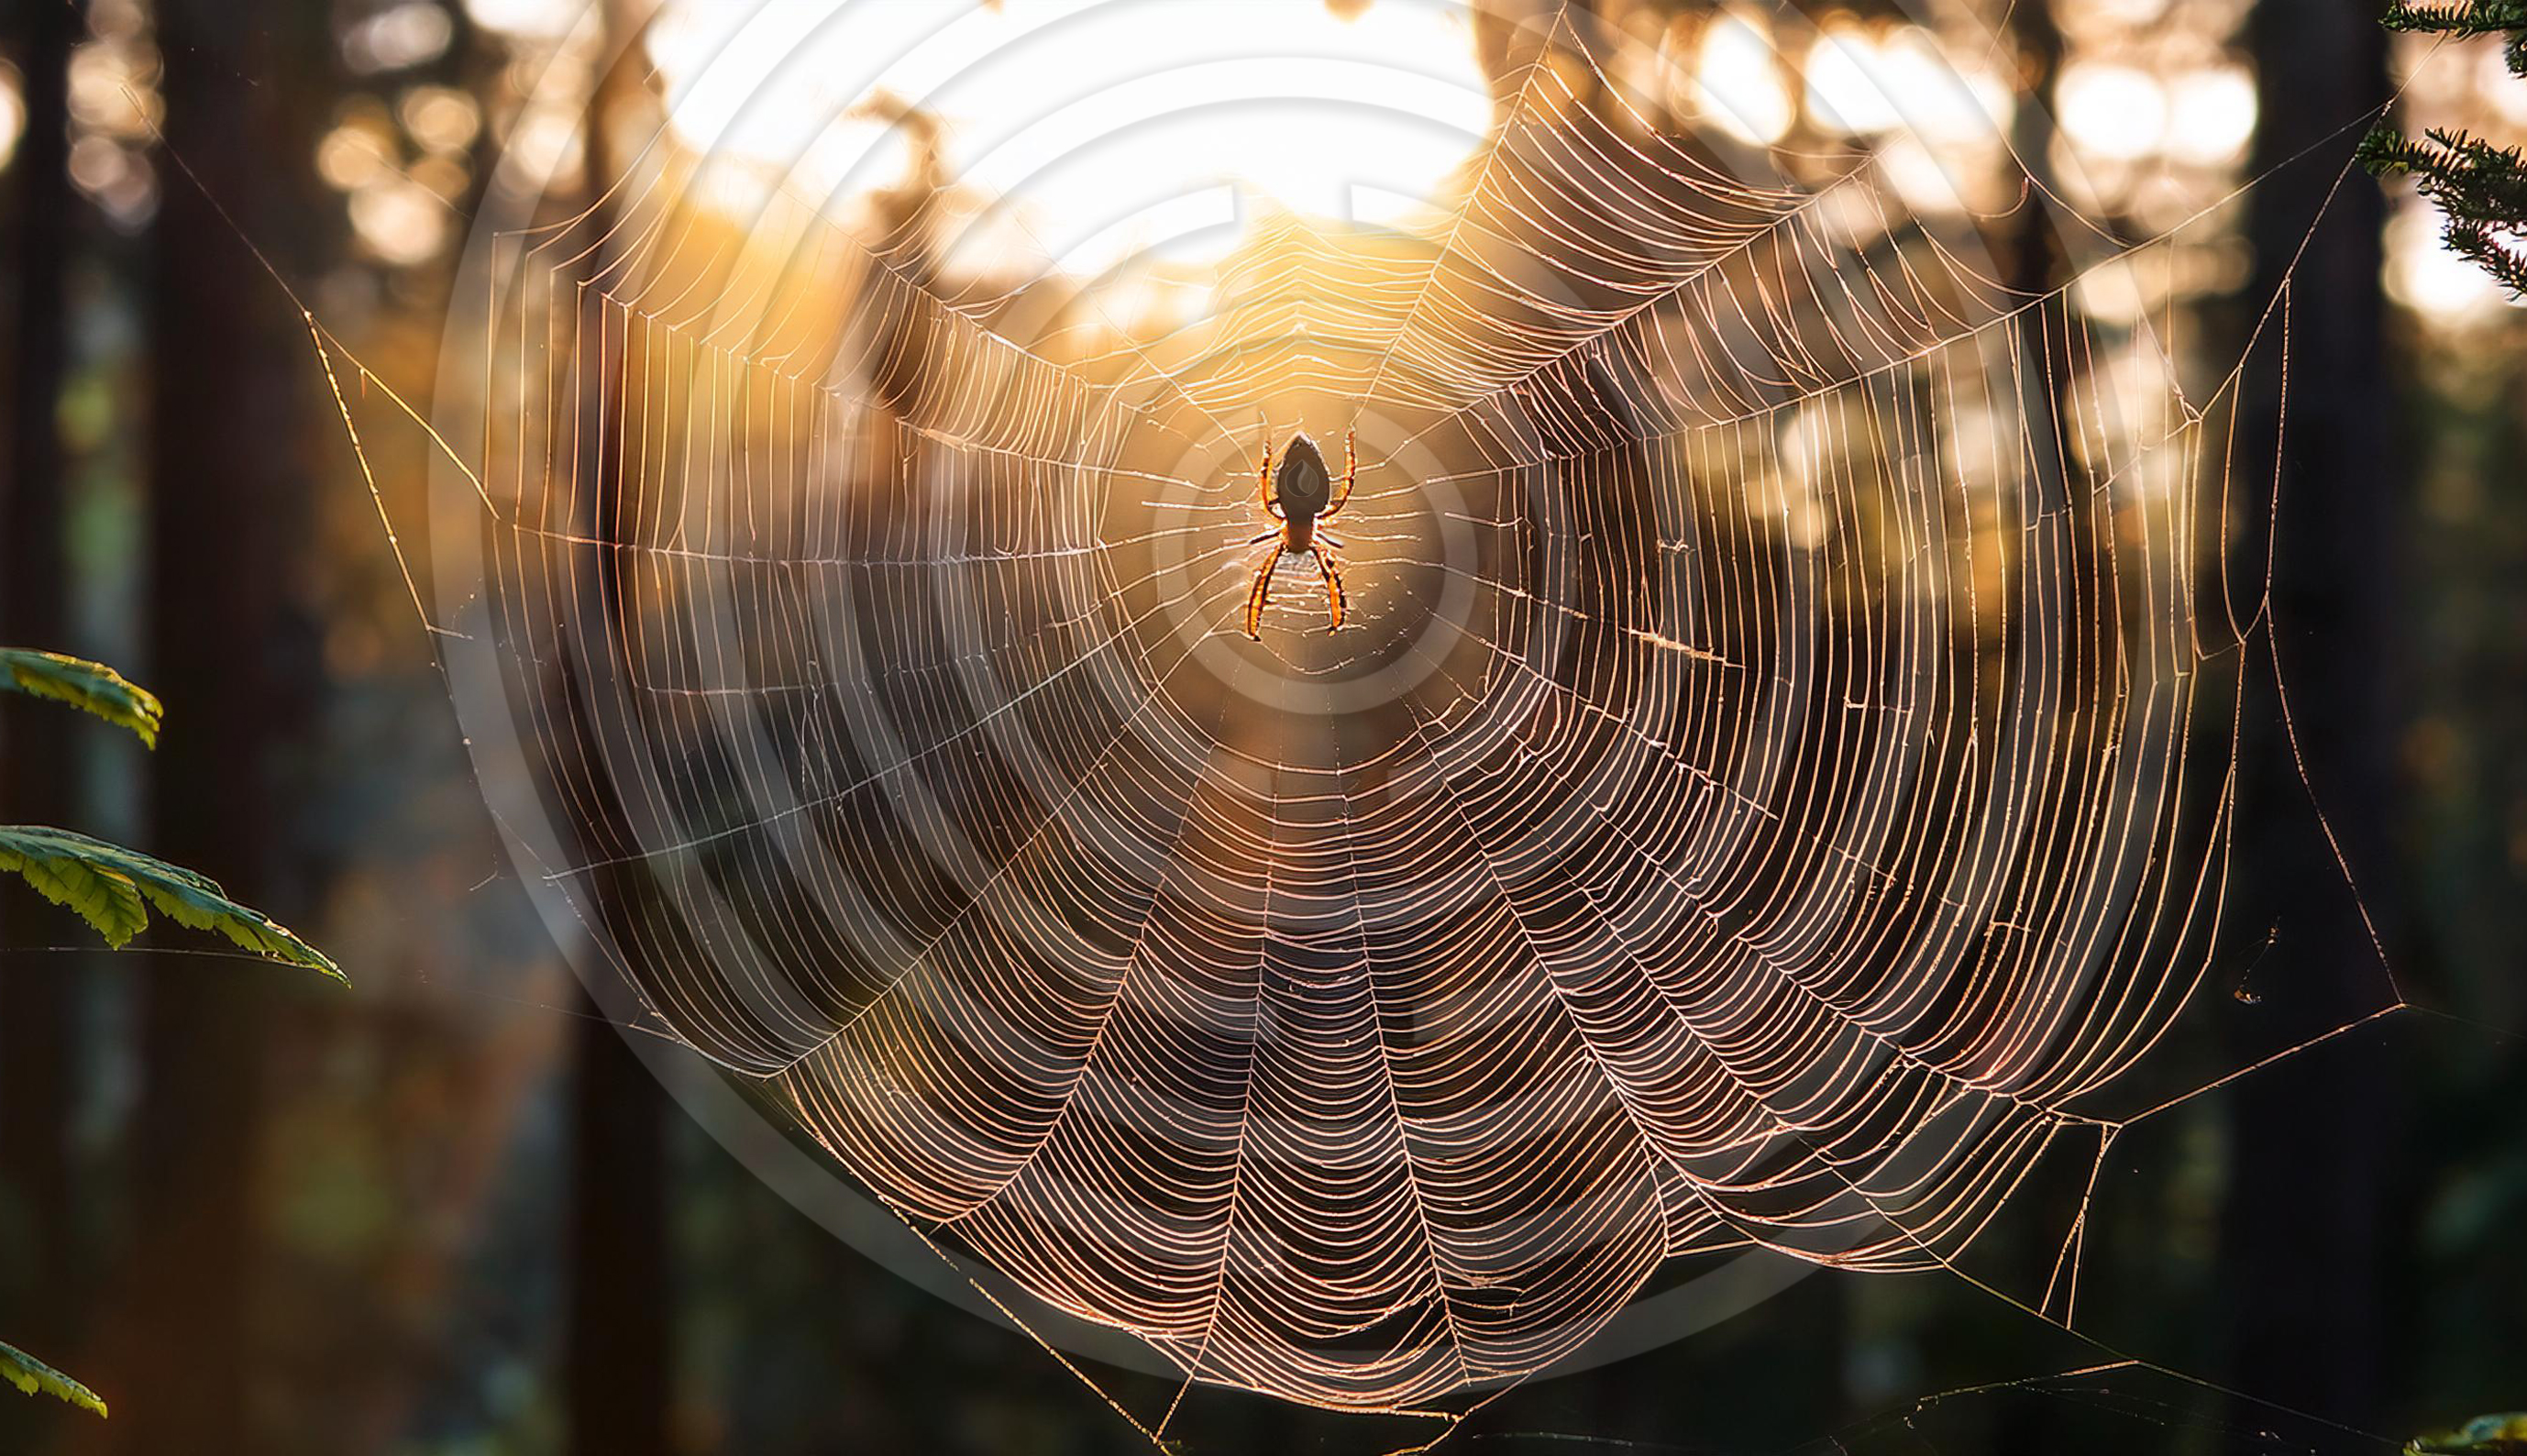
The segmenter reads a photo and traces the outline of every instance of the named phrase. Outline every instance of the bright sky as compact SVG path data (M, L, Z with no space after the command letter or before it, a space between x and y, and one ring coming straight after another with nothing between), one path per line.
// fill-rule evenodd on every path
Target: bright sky
M905 161L902 142L865 105L881 92L912 101L948 121L951 173L981 195L1015 199L1028 239L1071 268L1093 272L1147 246L1187 261L1215 256L1231 245L1241 214L1266 198L1303 212L1390 223L1421 203L1480 141L1489 120L1489 100L1462 9L1432 0L1380 0L1355 21L1337 19L1320 0L1207 0L1197 11L1144 0L1011 0L998 9L926 0L668 0L649 39L670 101L672 127L687 146L771 168L802 196L844 198L898 180Z

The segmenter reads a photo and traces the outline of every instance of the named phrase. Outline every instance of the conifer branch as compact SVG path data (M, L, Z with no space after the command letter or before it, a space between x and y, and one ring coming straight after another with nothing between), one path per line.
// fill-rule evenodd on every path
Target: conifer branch
M2356 157L2374 175L2410 177L2418 193L2439 207L2447 219L2443 239L2450 250L2476 264L2515 295L2527 297L2527 157L2518 146L2503 147L2464 132L2433 128L2417 140L2385 124L2364 136ZM2504 57L2512 74L2527 78L2527 0L2415 0L2391 6L2382 23L2391 30L2409 33L2437 33L2458 38L2507 35Z

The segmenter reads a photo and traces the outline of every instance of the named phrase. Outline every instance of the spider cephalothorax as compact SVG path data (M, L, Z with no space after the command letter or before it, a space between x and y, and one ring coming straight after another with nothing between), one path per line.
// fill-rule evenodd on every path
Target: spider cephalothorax
M1266 436L1258 467L1260 503L1280 525L1252 539L1250 545L1273 543L1254 576L1244 615L1245 634L1260 641L1260 626L1273 573L1283 554L1310 553L1318 561L1326 586L1330 617L1329 632L1342 626L1346 603L1337 562L1328 547L1342 543L1316 532L1317 522L1339 513L1352 491L1357 469L1354 437L1346 432L1344 474L1336 481L1317 445L1305 433L1293 437L1276 474L1269 440Z

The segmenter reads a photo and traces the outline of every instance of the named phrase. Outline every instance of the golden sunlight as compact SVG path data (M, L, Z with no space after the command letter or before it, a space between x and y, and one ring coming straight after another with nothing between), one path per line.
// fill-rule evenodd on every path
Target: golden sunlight
M669 0L648 33L676 140L723 168L733 162L838 215L900 180L907 159L900 117L906 105L940 121L947 176L998 212L987 244L1094 274L1147 252L1189 263L1223 255L1257 203L1370 223L1391 223L1425 203L1480 141L1490 122L1490 99L1462 9L1425 0L1389 0L1346 21L1317 0L1237 0L1204 6L1201 25L1162 24L1151 6L1106 0L1015 0L1002 7L954 7L904 0L770 0L747 6ZM737 187L717 194L733 205L748 194Z
M17 71L5 63L0 63L0 170L5 170L11 162L24 128L25 112Z
M1713 21L1704 33L1695 75L1696 91L1704 121L1746 141L1769 143L1781 139L1795 119L1792 94L1776 51L1772 30L1760 15L1728 13Z
M2088 154L2105 159L2128 162L2152 155L2161 145L2168 124L2168 96L2160 81L2147 72L2133 66L2086 62L2068 67L2056 85L2056 106L2061 126Z

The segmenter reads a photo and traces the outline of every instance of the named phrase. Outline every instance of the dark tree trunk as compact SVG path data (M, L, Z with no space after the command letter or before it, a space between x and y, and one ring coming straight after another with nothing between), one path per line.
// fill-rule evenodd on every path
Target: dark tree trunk
M2052 182L2050 157L2056 133L2051 112L2052 90L2063 61L2063 39L2053 15L2051 0L2020 0L2009 12L2006 34L2020 65L2015 87L2023 99L2014 116L2009 142L2033 182L2049 188ZM2032 189L2008 232L2008 256L2001 262L2009 285L2025 293L2041 294L2060 281L2062 245L2050 197Z
M662 1456L672 1448L667 1430L672 1379L663 1093L615 1025L600 1014L592 1014L574 1036L572 1244L566 1379L572 1456Z
M2389 807L2394 804L2396 547L2401 492L2389 433L2395 395L2384 366L2384 308L2380 293L2382 196L2364 175L2342 172L2351 138L2318 146L2318 158L2287 162L2387 97L2386 38L2367 0L2264 0L2251 21L2262 107L2251 228L2258 258L2257 300L2291 282L2289 395L2268 625L2248 639L2250 677L2277 652L2307 775L2371 911L2393 933ZM2233 1313L2233 1382L2245 1393L2366 1428L2381 1417L2390 1346L2390 1137L2397 1095L2369 1036L2284 1062L2237 1085L2222 1265ZM2241 1020L2241 1051L2257 1055L2336 1026L2388 1001L2386 977L2300 781L2298 762L2269 691L2250 691L2239 804L2237 919L2259 939L2267 923L2278 928L2273 957L2256 977L2261 1004ZM2267 459L2282 419L2279 377L2266 357L2250 372L2248 462ZM2250 605L2264 563L2261 520L2250 520L2233 559L2237 598ZM2270 1413L2250 1406L2237 1413L2247 1430L2269 1423Z
M668 1429L672 1374L672 1290L666 1187L666 1116L664 1094L613 1022L625 1010L591 996L584 1002L590 1016L573 1040L572 1231L566 1379L571 1456L663 1456L672 1448ZM575 466L593 482L587 532L602 544L615 527L623 485L619 452L597 446L621 408L623 363L608 361L600 327L579 361L583 446ZM602 239L612 233L607 190L619 168L604 119L643 83L637 0L606 0L607 43L629 48L608 69L590 96L586 171L594 216L588 234ZM617 552L600 544L599 610L609 622L624 611ZM589 739L581 762L602 762L595 740L606 731L584 703L570 718ZM613 251L600 243L584 264L591 277L601 275ZM612 806L611 785L597 785L599 802Z
M67 262L77 210L68 173L67 71L71 50L83 29L82 8L57 3L28 5L11 26L10 52L22 66L26 123L0 216L8 219L7 275L15 279L10 319L14 348L7 396L7 466L0 522L0 641L16 646L68 650L64 514L64 455L56 418L68 362ZM1 923L12 954L0 959L0 1185L7 1189L8 1213L25 1232L5 1283L15 1337L40 1349L63 1350L73 1323L65 1278L75 1252L67 1138L72 1107L74 1002L69 966L58 957L28 952L76 939L77 923L13 884ZM0 818L69 826L76 818L72 732L81 727L66 709L20 701L9 705L0 744Z
M2019 68L2013 81L2020 97L2009 135L2010 145L2027 177L2028 192L1998 241L2000 278L2010 288L2030 299L2042 297L2066 283L2074 268L2061 235L2051 160L2056 135L2051 94L2064 60L2064 42L2049 0L2021 0L2008 11L2004 34ZM2009 1294L2052 1319L2073 1314L2066 1272L2077 1252L2065 1250L2082 1218L2082 1182L2061 1172L2082 1152L2067 1138L2049 1177L2036 1180L2010 1230L2015 1238ZM2029 365L2022 407L2030 437L2030 460L2060 459L2054 408L2060 388L2074 376L2069 306L2050 300L2022 314L2022 353ZM2059 1409L2047 1401L2010 1401L1997 1407L1995 1444L2000 1450L2042 1451L2059 1446L2063 1426ZM2097 572L2097 536L2067 532L2063 580L2089 580ZM2061 670L2064 681L2096 681L2096 663L2067 655ZM2112 528L2103 518L2074 508L2068 516L2102 532ZM2064 636L2073 653L2090 639L2076 629ZM2067 734L2079 726L2066 720L2061 726Z
M168 707L169 727L153 760L150 850L206 873L287 921L305 922L312 899L289 855L304 798L294 777L314 717L312 631L296 587L311 538L304 337L219 209L268 248L304 240L313 214L301 192L316 135L307 104L323 72L324 12L299 4L242 26L229 0L158 0L166 139L201 185L162 160L162 206L155 224L148 532L150 677ZM259 1361L251 1305L261 1243L254 1206L260 1147L261 1074L271 1019L288 992L275 969L217 964L152 964L140 980L143 1087L133 1134L133 1256L112 1350L116 1419L95 1430L115 1451L242 1453L257 1449L250 1418Z

